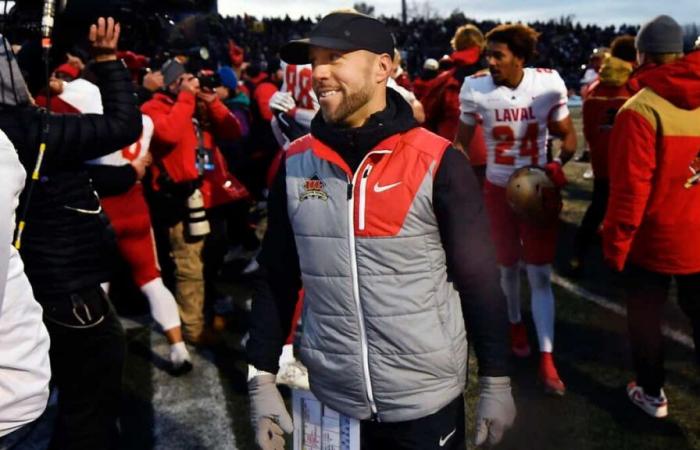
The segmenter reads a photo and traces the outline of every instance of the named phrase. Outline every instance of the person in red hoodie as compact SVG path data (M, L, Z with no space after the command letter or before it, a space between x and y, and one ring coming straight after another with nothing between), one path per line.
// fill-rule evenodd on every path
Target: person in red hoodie
M626 102L617 115L610 142L610 196L603 227L603 248L606 261L616 272L625 269L624 273L629 333L636 377L626 388L630 400L649 415L659 418L668 415L668 401L663 390L664 376L661 324L663 306L668 296L671 280L675 279L678 289L678 302L693 326L696 354L700 363L700 243L695 237L700 234L700 101L700 52L695 51L683 57L683 31L672 17L661 15L643 25L636 38L637 58L641 66L650 66L635 78L641 90Z
M183 338L193 344L205 344L209 337L205 332L203 308L204 304L204 280L202 254L203 239L188 233L186 223L188 198L201 187L206 191L208 186L201 186L208 164L202 162L202 150L206 151L212 137L202 133L196 112L197 98L207 106L209 128L214 135L222 139L236 139L241 135L239 122L219 99L215 92L202 92L197 78L186 71L178 61L170 59L161 67L165 88L155 94L152 99L142 105L141 111L152 119L154 127L151 149L153 160L152 172L153 190L157 194L152 202L154 227L166 230L175 269L175 296L180 310ZM205 191L205 203L208 196Z
M583 103L583 131L590 150L591 165L595 179L593 189L592 199L575 237L574 255L569 262L570 275L578 276L582 273L584 257L599 228L605 215L609 191L608 182L608 160L610 136L617 111L635 92L628 82L633 71L636 58L636 51L634 45L634 36L624 35L614 39L611 45L610 55L602 64L598 79L592 82Z
M426 120L425 127L448 140L455 140L454 144L468 155L472 166L482 185L486 164L486 147L480 123L469 142L455 139L459 125L460 109L459 93L464 79L487 67L481 56L485 43L484 36L475 25L468 24L459 27L451 41L451 45L454 51L450 56L454 66L436 77L430 84L423 98Z
M421 74L413 81L413 91L416 97L420 101L422 101L429 87L431 81L437 77L439 68L439 64L437 60L432 58L429 58L425 60Z

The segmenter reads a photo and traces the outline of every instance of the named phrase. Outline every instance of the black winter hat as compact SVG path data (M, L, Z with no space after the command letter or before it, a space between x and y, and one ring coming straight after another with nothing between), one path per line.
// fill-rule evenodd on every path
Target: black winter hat
M378 54L386 53L393 57L394 49L394 43L393 36L382 22L369 16L357 13L339 12L326 15L311 31L308 38L292 41L283 46L280 51L281 59L290 64L309 64L309 46L315 46L346 51L365 50Z

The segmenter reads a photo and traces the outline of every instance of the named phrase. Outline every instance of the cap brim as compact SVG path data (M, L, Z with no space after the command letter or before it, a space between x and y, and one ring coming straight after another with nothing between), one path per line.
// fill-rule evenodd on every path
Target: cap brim
M287 63L298 65L310 63L309 54L309 50L311 46L315 46L337 50L348 51L359 50L362 49L344 40L331 38L318 37L314 38L308 38L291 41L280 48L280 58Z

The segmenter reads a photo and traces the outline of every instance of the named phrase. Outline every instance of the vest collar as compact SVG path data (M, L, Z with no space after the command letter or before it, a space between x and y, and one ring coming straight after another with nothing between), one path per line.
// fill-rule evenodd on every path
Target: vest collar
M400 95L392 89L387 89L387 108L371 116L363 126L358 128L342 128L326 124L321 114L317 114L312 122L311 133L315 139L314 150L318 156L336 164L349 174L356 170L367 152L375 148L385 140L393 136L409 130L417 126L410 107ZM331 156L328 152L334 152L336 156Z

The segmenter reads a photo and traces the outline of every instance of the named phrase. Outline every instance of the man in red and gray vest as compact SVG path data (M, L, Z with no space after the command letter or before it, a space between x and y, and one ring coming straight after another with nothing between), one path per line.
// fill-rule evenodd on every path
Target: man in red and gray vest
M305 288L300 359L308 369L311 392L324 404L345 415L360 420L362 448L427 449L465 449L464 402L467 362L467 334L473 343L479 363L480 399L476 414L477 443L497 443L516 415L508 375L508 326L505 301L499 287L495 256L478 185L466 157L442 138L416 125L409 104L385 85L392 69L393 39L383 23L361 14L340 12L323 17L307 39L290 42L280 52L287 64L313 64L313 86L321 108L311 123L311 133L290 144L269 196L269 226L260 253L261 281L253 301L248 349L251 416L258 445L264 449L284 449L284 432L292 432L292 422L274 382L280 351L288 332L301 285Z

